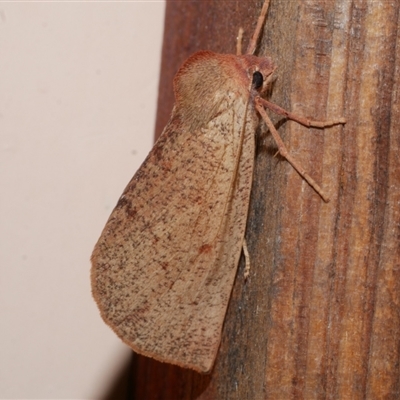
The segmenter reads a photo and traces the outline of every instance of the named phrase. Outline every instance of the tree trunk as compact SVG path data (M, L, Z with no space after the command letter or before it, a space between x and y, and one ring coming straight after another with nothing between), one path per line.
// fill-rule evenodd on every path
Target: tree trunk
M240 263L224 326L222 342L212 374L204 375L135 355L131 398L138 399L337 399L400 399L399 351L400 347L400 117L400 105L397 97L400 50L397 46L400 2L384 0L272 0L258 54L271 56L278 66L271 101L297 114L320 120L345 116L348 124L327 129L309 129L271 115L291 153L330 196L331 200L327 205L294 170L290 165L279 157L274 157L276 146L265 129L258 132L255 174L246 236L251 260L250 277L244 281L244 259ZM206 49L224 53L234 53L238 28L245 27L244 48L254 28L263 1L216 1L167 1L167 7L157 125L157 136L167 122L173 105L172 79L179 66L193 52Z

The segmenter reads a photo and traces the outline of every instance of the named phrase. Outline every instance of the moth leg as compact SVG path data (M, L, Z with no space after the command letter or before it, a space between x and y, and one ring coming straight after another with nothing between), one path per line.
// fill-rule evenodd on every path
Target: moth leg
M258 97L255 100L255 105L257 110L260 114L270 131L278 147L279 152L293 167L322 198L325 202L329 202L329 199L325 193L321 188L311 177L297 161L291 156L279 135L272 122L266 113L262 105L264 100Z
M262 28L264 24L269 6L270 0L265 0L259 17L257 21L257 24L254 32L247 49L246 54L254 54L261 32Z
M242 247L243 249L243 253L245 257L245 262L244 277L245 281L248 277L250 272L250 256L248 251L246 239L245 240L244 238Z
M259 98L260 103L264 106L268 108L276 114L285 116L287 118L307 127L323 128L328 127L339 124L345 124L346 122L345 118L339 118L334 120L322 121L315 121L299 116L287 111L273 103L261 98Z
M242 27L240 27L239 30L237 38L236 49L236 55L242 55L242 51L243 33L244 31Z

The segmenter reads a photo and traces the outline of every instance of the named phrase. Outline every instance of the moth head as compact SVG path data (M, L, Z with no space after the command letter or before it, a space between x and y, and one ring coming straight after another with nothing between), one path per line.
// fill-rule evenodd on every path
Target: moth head
M275 78L273 74L276 68L268 58L261 58L253 56L244 56L247 58L245 60L249 65L247 69L247 76L249 83L249 88L250 92L255 92L259 94L264 94L270 87Z

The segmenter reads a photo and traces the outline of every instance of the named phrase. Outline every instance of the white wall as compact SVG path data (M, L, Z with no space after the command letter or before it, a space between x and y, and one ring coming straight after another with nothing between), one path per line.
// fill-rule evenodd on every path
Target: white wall
M91 297L89 275L91 251L117 199L151 147L153 141L165 2L0 2L0 398L44 399L57 398L82 399L100 399L129 355L129 351L102 321Z

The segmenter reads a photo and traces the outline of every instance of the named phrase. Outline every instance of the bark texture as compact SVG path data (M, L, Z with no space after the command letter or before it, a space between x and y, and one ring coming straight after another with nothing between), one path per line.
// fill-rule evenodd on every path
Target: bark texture
M348 124L323 130L305 128L272 116L290 152L331 197L327 205L287 163L274 156L276 147L267 132L258 131L255 174L246 235L252 264L249 280L243 278L244 260L240 263L224 327L222 343L212 375L203 375L135 355L131 381L132 399L400 399L399 352L400 348L400 103L398 99L400 58L399 33L399 2L384 0L272 0L258 54L271 56L278 66L277 79L272 91L271 101L298 114L315 119L330 119L345 115ZM215 1L167 2L167 7L157 126L157 136L168 121L173 102L172 79L179 66L193 52L206 49L224 53L234 53L238 26L245 27L244 48L253 30L263 1Z

